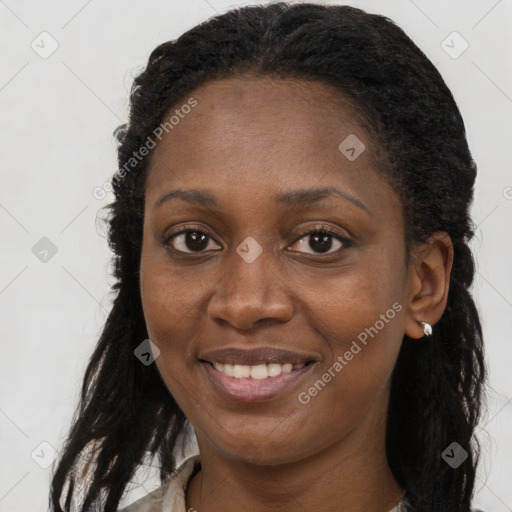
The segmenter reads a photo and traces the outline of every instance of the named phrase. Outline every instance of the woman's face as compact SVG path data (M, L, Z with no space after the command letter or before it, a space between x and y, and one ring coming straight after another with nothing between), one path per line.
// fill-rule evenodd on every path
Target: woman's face
M161 351L155 362L166 385L195 428L200 442L227 456L250 462L273 464L292 462L317 453L357 433L363 442L384 432L391 374L400 349L406 321L407 271L404 261L404 233L400 199L376 171L370 142L349 108L335 102L332 90L319 83L247 78L217 80L195 90L191 95L197 102L193 108L175 107L172 129L168 126L154 152L147 181L140 285L149 338Z

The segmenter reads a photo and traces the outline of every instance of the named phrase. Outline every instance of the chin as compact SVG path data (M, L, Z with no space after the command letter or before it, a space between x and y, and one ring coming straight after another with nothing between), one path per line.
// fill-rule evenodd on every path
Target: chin
M278 436L271 436L268 432L250 430L246 432L239 429L228 429L223 432L207 435L208 442L214 445L214 449L225 457L242 463L266 466L274 466L293 463L313 455L325 447L316 445L312 440L308 441L306 437L301 438L289 432ZM311 439L322 439L321 434L313 434ZM305 447L310 448L305 451ZM296 428L295 432L300 431Z

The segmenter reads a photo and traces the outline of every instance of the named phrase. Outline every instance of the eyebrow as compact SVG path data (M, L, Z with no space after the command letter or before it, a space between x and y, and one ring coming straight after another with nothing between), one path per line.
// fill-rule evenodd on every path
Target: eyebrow
M369 210L361 201L345 191L334 187L324 187L315 189L300 189L283 193L277 195L277 203L285 206L289 208L294 208L305 207L318 202L333 195L337 195L347 200L368 214L371 215ZM158 199L153 207L153 211L164 203L172 199L177 198L192 204L206 207L215 208L219 208L219 203L215 196L205 190L195 189L190 189L186 190L180 189L176 189L165 193Z

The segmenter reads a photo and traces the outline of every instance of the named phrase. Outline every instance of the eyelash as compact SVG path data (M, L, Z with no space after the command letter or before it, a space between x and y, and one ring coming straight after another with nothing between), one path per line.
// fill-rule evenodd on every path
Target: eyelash
M322 234L330 235L342 243L344 250L352 246L351 241L338 233L328 226L320 226L313 229L304 231L305 232L300 233L293 243L294 244L307 235ZM215 237L207 230L203 228L200 229L194 226L186 226L180 231L172 234L166 237L162 240L162 244L166 247L168 247L172 240L178 236L183 234L187 234L193 232L202 235L206 235L210 239L215 241ZM313 256L329 256L341 252L342 248L333 252L323 253L305 253ZM194 254L200 255L206 251L193 251L189 252L181 251L172 248L176 253L189 255ZM292 251L296 253L301 251Z

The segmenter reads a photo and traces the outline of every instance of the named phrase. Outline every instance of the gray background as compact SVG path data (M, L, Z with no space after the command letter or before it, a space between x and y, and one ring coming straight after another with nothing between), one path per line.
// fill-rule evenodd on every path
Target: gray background
M112 131L127 118L128 91L134 75L140 71L155 45L176 37L192 26L234 5L250 5L258 2L230 3L221 0L165 1L0 1L0 102L1 108L0 139L2 183L0 193L1 253L0 296L1 319L0 398L0 512L46 511L52 448L60 448L72 417L84 370L111 305L109 268L110 256L101 222L101 208L113 198L95 199L93 189L106 183L117 166ZM400 0L383 2L359 1L345 2L389 17L402 27L438 67L454 95L465 120L470 148L479 167L473 216L478 228L473 246L478 263L474 291L483 319L490 377L489 408L479 433L485 454L480 470L475 504L488 512L512 512L512 390L510 333L512 329L512 222L512 174L510 170L512 137L512 72L511 49L512 1L452 1ZM156 486L154 477L134 490L131 500ZM58 48L48 55L56 43Z

